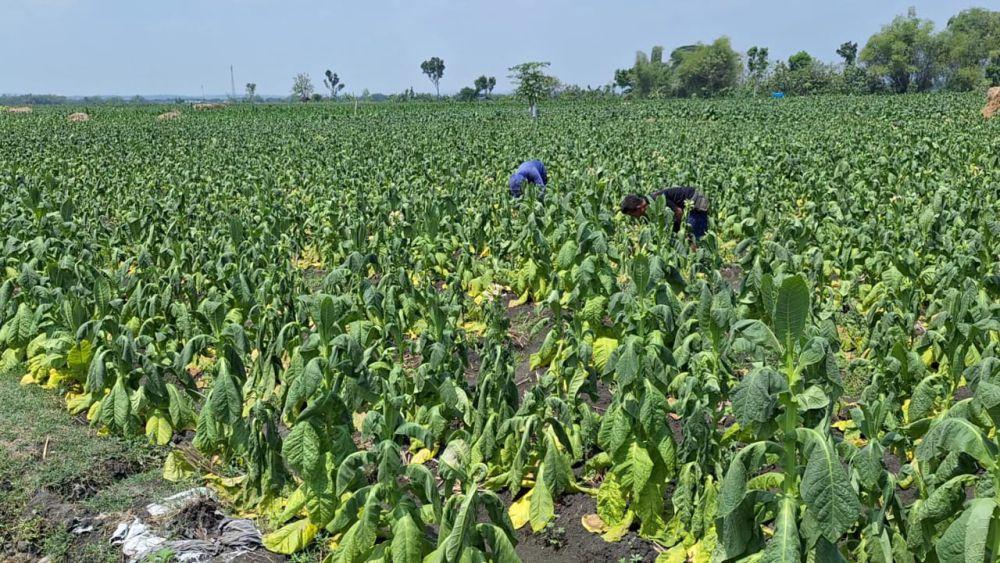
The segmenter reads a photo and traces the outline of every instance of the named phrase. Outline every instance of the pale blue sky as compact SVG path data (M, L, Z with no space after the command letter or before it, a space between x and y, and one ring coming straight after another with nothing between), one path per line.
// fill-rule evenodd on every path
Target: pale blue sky
M872 33L913 4L921 17L933 19L940 30L950 16L973 5L1000 10L1000 0L822 0L699 0L685 1L624 0L614 1L580 0L398 0L345 2L310 0L175 0L155 3L147 0L0 0L0 93L113 94L200 94L202 86L208 94L229 92L229 64L234 65L238 92L247 81L257 82L259 94L286 95L296 72L308 72L319 89L325 68L339 72L349 91L398 92L412 85L418 91L434 91L418 66L423 59L438 55L447 62L441 93L456 91L482 73L498 77L498 90L507 90L506 68L531 59L551 61L551 72L567 83L596 86L610 81L615 68L631 66L636 51L660 43L668 52L674 47L727 35L740 53L755 44L769 47L772 58L785 58L803 48L819 59L836 61L835 49L846 39L863 44Z

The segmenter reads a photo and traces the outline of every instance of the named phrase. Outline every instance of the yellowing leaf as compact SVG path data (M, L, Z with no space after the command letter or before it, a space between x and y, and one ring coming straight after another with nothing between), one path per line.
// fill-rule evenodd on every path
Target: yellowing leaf
M343 535L339 533L331 537L327 542L327 546L329 550L334 551L338 549L343 536Z
M929 367L933 364L935 360L935 356L934 352L933 347L928 347L921 356L921 358L925 366L925 367Z
M432 459L434 454L431 450L426 448L422 448L413 455L409 463L417 465L421 465Z
M519 529L525 526L529 522L530 503L530 499L535 489L531 489L523 496L511 505L508 510L508 514L515 529Z
M722 436L721 440L723 443L727 442L737 435L741 430L740 424L734 422L731 426L726 429Z
M612 543L620 541L627 533L634 519L634 513L629 509L620 523L615 526L609 528L607 532L602 535L602 538L607 542Z
M485 322L478 321L470 321L463 323L462 328L467 332L477 334L481 334L485 332L487 327Z
M93 422L96 417L100 411L102 401L98 400L91 405L89 409L86 417L89 422Z
M169 421L163 416L157 414L150 417L147 421L145 431L147 436L155 445L165 445L169 443L173 435L173 429Z
M25 386L30 385L36 384L37 382L30 372L23 376L20 381L20 384Z
M167 456L164 465L163 474L163 478L168 481L174 482L187 480L191 478L195 475L195 470L193 466L184 456L179 450L173 450Z
M841 431L841 432L845 432L849 429L857 428L854 421L849 419L845 419L843 420L839 420L832 423L831 426Z
M597 369L603 370L607 363L611 354L618 347L618 340L606 337L596 338L593 344L592 362Z
M64 381L70 378L65 372L51 368L48 370L48 379L43 388L50 390L58 389Z
M89 392L85 394L69 392L65 397L66 405L68 410L71 414L75 415L81 412L85 409L89 407L92 396Z
M311 523L308 519L302 519L287 525L282 528L263 537L263 544L270 551L286 555L290 555L307 547L312 541L319 529L316 525Z
M364 412L365 413L352 413L352 420L354 428L357 432L361 432L363 427L364 422L367 417L368 413Z

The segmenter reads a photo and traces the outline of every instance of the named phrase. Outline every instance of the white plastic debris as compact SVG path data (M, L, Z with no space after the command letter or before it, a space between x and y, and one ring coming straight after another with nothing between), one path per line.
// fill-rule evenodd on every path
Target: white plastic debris
M122 522L117 528L111 538L111 544L116 545L121 545L123 554L130 558L130 562L136 561L157 549L167 540L155 534L140 519L136 518L130 523Z
M138 517L132 521L120 523L111 538L112 545L121 545L123 553L131 563L141 561L158 550L169 550L174 560L184 562L199 562L217 558L230 561L240 555L262 549L262 536L252 520L224 518L213 532L212 537L204 540L168 540ZM208 499L215 499L214 494L207 488L199 487L172 496L146 506L146 511L160 524L169 521L170 517L188 507Z
M214 493L209 489L205 487L197 487L171 496L161 500L159 503L152 503L146 506L146 510L152 517L156 518L179 511L206 499L215 499Z
M75 535L80 535L92 532L96 529L94 525L88 525L86 526L80 526L74 527L70 532Z

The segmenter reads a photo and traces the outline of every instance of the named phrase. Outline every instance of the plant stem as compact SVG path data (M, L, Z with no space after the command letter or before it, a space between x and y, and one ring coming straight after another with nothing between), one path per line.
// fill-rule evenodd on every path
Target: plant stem
M786 354L787 359L785 371L789 386L789 394L782 400L785 410L782 428L784 451L783 469L784 477L783 488L785 495L796 500L798 496L797 479L798 475L797 462L797 449L796 430L798 426L798 417L797 404L795 400L798 384L798 375L792 362L792 354Z

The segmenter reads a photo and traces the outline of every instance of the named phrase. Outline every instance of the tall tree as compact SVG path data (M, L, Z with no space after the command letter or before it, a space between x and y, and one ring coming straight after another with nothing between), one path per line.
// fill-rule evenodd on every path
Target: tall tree
M636 62L633 68L632 72L636 82L635 90L637 94L642 96L657 95L669 95L671 88L671 67L663 61L664 47L655 45L651 50L648 59L643 52L637 53Z
M835 53L844 59L845 66L853 66L856 62L858 51L858 44L855 42L848 41L841 44Z
M308 101L315 90L310 77L305 73L299 73L294 77L292 89L291 90L292 96L300 101Z
M961 12L949 20L946 28L942 33L942 47L946 61L947 88L955 90L970 90L981 86L988 79L987 72L992 66L1000 66L1000 11L991 11L980 8L972 8Z
M440 97L439 83L445 71L445 64L443 60L438 57L432 57L432 58L424 61L421 65L422 72L428 77L435 87L437 96Z
M487 99L491 95L496 85L496 79L494 76L489 76L487 82L487 86L486 91Z
M551 95L559 83L555 77L545 74L544 69L551 65L547 62L526 62L507 69L512 73L508 76L515 86L515 95L529 103L529 110L533 118L538 116L538 102L542 99Z
M769 65L768 55L769 51L767 47L752 46L747 52L747 64L748 74L753 85L755 95L759 86L766 75Z
M246 98L250 103L254 102L255 98L255 93L257 85L254 83L247 83L245 87Z
M931 88L939 70L941 44L940 40L933 32L933 22L917 18L915 10L911 8L905 16L898 16L869 39L860 55L861 61L867 64L871 72L885 81L892 91L899 93L910 91L925 91Z
M791 71L799 71L807 68L813 64L813 58L805 51L799 51L791 56L788 62L788 66Z
M623 94L628 94L633 90L635 83L631 69L616 69L614 77L614 85L620 89Z
M733 50L728 37L721 37L709 45L698 45L676 55L678 61L675 72L678 88L677 93L682 96L712 96L722 94L736 86L740 72L741 65L739 55Z
M328 69L325 72L324 84L330 92L330 97L335 100L339 92L344 89L345 85L340 79L337 74Z
M482 92L486 92L488 88L488 78L484 75L482 75L474 81L475 91L476 98Z

